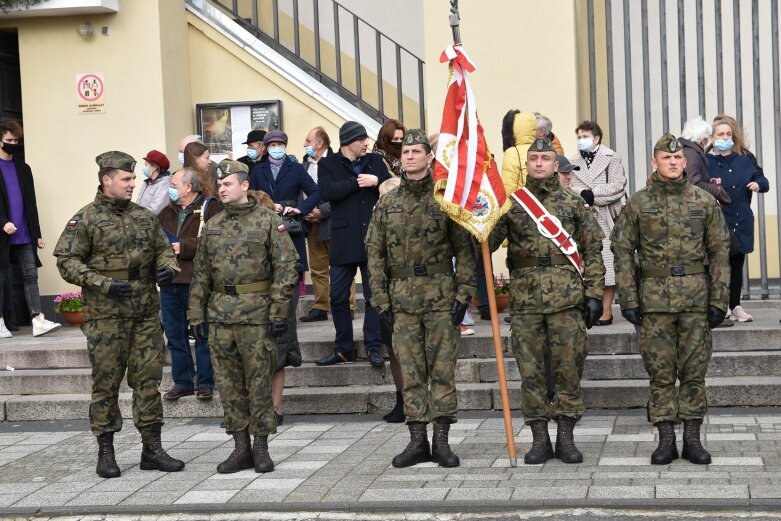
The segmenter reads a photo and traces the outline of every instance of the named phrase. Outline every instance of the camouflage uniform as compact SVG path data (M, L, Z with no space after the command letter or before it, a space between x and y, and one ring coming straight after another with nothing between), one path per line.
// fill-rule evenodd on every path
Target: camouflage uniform
M276 342L267 332L269 321L286 321L294 288L298 280L296 250L279 217L251 197L246 204L226 204L224 211L211 219L204 226L197 250L190 296L188 318L191 325L202 323L208 313L210 345L220 397L224 409L226 430L233 433L249 429L250 435L263 436L277 432L271 395L271 379L276 363Z
M561 187L556 175L543 181L527 177L526 186L550 213L558 218L577 243L585 270L582 278L551 240L540 235L537 224L513 198L511 209L500 220L490 235L491 248L495 251L505 238L509 241L507 264L511 272L510 311L512 318L512 347L522 379L522 406L525 422L546 421L563 416L578 420L585 411L580 383L587 351L586 325L583 316L583 303L586 298L601 299L604 286L604 266L601 254L603 234L594 216L584 207L582 199L572 191ZM556 392L553 403L548 400L544 366L544 349L550 349Z
M59 239L54 251L61 276L68 282L82 287L84 304L85 323L82 328L87 338L93 380L90 412L91 431L97 436L121 430L122 418L118 405L119 386L127 369L127 383L133 390L132 408L134 424L142 433L152 425L162 422L163 412L159 387L162 377L165 347L159 316L159 298L154 277L155 269L165 267L179 271L172 248L154 214L130 201L108 198L99 190L94 201L77 212L69 221ZM118 300L107 295L113 279L127 280L132 289L132 298L125 300Z
M639 308L642 315L639 341L641 354L650 379L651 393L649 404L649 415L652 423L702 419L707 411L705 376L712 351L711 334L706 315L708 305L724 310L727 306L729 273L728 253L729 241L723 217L717 202L710 194L687 182L685 174L679 181L664 181L654 172L649 185L632 196L621 213L611 236L621 309ZM707 257L709 264L709 276L703 268ZM676 397L675 385L677 378L681 383ZM635 265L635 251L639 262L639 273Z
M433 197L433 181L430 174L422 180L413 181L403 177L399 188L385 195L378 203L368 229L366 244L373 306L380 312L391 308L394 315L392 344L402 369L404 406L407 422L429 423L441 417L456 421L457 405L455 383L455 369L460 343L460 329L452 324L452 310L454 299L465 304L475 290L475 254L472 240L465 230L447 217ZM456 257L456 271L453 275L452 257Z

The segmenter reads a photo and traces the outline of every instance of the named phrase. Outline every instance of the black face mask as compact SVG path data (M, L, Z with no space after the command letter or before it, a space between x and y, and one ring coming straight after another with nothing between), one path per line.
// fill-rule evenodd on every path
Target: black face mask
M21 152L22 148L23 147L19 144L14 144L2 142L2 149L7 153L11 155L17 154L17 153Z
M390 145L394 148L398 150L401 150L403 143L404 142L390 142Z

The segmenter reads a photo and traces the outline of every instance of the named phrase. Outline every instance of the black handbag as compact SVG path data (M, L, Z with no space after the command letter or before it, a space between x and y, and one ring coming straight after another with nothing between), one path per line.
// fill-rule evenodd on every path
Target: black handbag
M287 232L292 236L295 235L299 235L304 233L303 226L299 218L292 216L281 216L282 220Z

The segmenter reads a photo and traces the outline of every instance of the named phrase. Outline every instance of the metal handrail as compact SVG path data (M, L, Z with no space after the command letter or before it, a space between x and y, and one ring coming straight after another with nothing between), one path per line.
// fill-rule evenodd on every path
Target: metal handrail
M403 89L404 71L413 71L415 83L407 76L408 85L417 85L413 96L418 95L419 119L417 126L425 129L424 68L425 62L403 46L350 10L333 0L313 0L314 64L302 56L300 37L302 25L299 19L299 0L292 0L293 10L293 44L292 49L281 41L279 26L279 0L272 0L272 34L262 30L259 16L261 0L251 0L251 19L242 18L237 0L207 0L233 17L235 21L323 83L330 87L380 123L392 117L386 110L390 107L384 95L384 86L387 81L396 89L396 118L403 121L405 93ZM332 8L321 12L331 12L333 17L335 78L331 76L322 66L320 20L321 9L319 5L320 1L331 2ZM342 68L342 29L351 31L355 53L354 60L355 87L350 89L346 86ZM362 67L374 65L376 73L377 100L367 99L361 75ZM362 60L359 33L362 25L374 33L374 37L366 40L373 41L376 49L374 60ZM383 75L383 56L382 47L383 39L391 43L394 51L391 59L395 61L395 75ZM352 17L352 24L340 24L339 18L342 12ZM402 65L402 59L407 56L413 59L415 66L405 69Z

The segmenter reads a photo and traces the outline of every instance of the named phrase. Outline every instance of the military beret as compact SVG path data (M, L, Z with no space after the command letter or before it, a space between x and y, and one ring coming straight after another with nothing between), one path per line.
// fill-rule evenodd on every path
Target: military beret
M531 152L543 152L550 151L555 153L556 150L550 140L546 138L537 138L531 145L528 151Z
M430 145L428 137L425 132L421 129L409 129L405 135L402 142L402 145L413 145L415 144Z
M673 153L681 149L681 146L678 140L675 136L668 132L663 135L656 143L654 147L654 150Z
M224 159L218 164L217 171L217 179L222 180L229 176L240 172L247 173L249 172L247 165L241 162L233 160L228 159Z
M106 168L112 168L130 172L134 171L136 164L136 160L128 154L120 151L109 151L98 155L95 159L96 162L101 169Z

